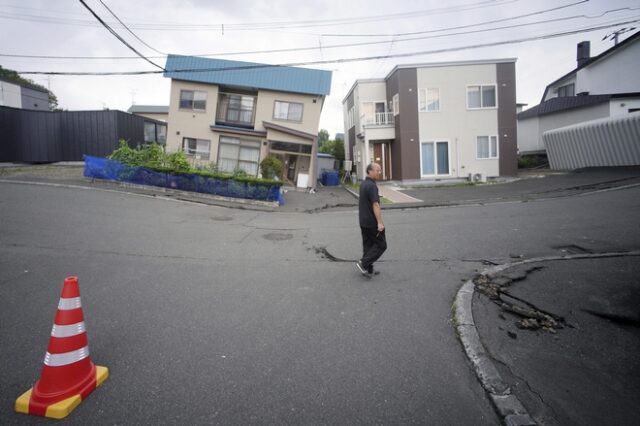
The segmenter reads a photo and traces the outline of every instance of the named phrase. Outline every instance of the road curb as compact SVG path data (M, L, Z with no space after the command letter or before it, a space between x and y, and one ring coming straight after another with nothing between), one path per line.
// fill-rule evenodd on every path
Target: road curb
M525 408L502 378L480 339L473 315L472 304L475 288L472 278L464 283L457 293L454 302L454 318L458 335L466 354L474 369L476 376L487 393L495 408L504 423L509 426L530 426L536 424ZM640 256L640 250L625 252L616 252L540 257L495 266L485 269L479 275L490 276L513 267L527 264L553 261L633 256Z

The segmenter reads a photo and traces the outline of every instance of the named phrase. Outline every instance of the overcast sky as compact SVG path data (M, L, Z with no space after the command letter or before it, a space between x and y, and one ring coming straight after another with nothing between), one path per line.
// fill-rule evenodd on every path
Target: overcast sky
M538 103L546 85L575 68L577 42L591 40L591 56L596 55L613 46L613 41L601 39L616 30L640 26L640 0L392 0L272 0L268 1L226 0L84 0L88 6L139 52L162 67L166 63L163 54L206 55L227 59L274 64L306 63L306 67L333 71L331 92L325 103L319 126L333 134L343 132L342 101L356 79L384 78L395 65L450 61L516 58L517 101L532 107ZM113 35L77 0L0 0L0 65L17 71L72 72L152 71L159 69L139 57ZM107 76L53 76L23 74L57 94L60 108L72 110L118 109L126 111L131 105L169 105L170 80L161 75ZM592 31L554 37L558 34L612 25ZM126 30L104 5L108 7L132 32ZM383 59L349 61L349 59L376 57ZM124 59L90 59L97 57L129 57ZM14 55L49 56L45 58L27 58ZM638 29L620 35L622 41ZM503 44L524 39L530 41ZM80 59L59 58L72 56ZM284 52L268 51L290 49Z

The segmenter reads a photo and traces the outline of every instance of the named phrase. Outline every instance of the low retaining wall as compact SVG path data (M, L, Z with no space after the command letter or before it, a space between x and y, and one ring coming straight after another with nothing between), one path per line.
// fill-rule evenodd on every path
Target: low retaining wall
M268 201L277 201L280 205L284 204L281 192L281 185L275 184L266 184L254 182L245 182L232 179L223 179L190 174L174 174L156 171L141 167L128 166L117 161L96 157L84 156L85 165L84 176L86 177L132 183L214 195L229 197Z

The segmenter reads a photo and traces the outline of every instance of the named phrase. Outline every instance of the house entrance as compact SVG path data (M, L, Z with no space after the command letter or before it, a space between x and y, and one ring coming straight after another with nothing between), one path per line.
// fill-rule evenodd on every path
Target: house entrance
M373 161L381 165L382 171L382 180L387 180L391 179L390 153L389 143L373 143Z

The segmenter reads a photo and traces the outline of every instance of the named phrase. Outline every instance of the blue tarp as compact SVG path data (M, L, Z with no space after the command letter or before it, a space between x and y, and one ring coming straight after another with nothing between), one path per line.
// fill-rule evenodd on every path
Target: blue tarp
M228 197L270 201L278 201L281 206L284 202L280 185L238 181L231 179L221 179L190 174L173 174L151 170L143 167L129 166L113 160L85 155L84 159L85 165L84 176L93 178L126 182L143 185L162 187L184 191L188 191Z

